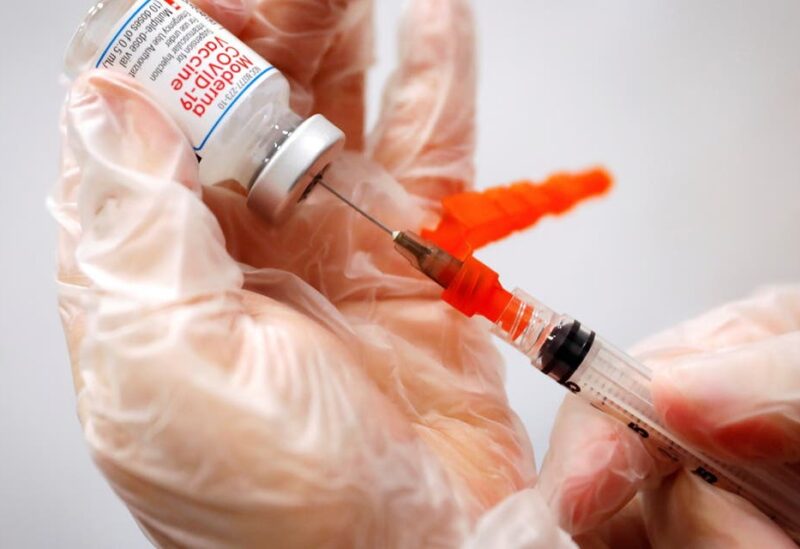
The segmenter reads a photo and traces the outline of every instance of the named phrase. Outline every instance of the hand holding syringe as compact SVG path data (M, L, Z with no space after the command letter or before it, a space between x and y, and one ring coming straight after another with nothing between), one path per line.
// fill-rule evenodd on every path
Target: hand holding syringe
M800 541L800 472L786 465L778 465L768 468L746 468L722 462L690 447L664 427L655 410L650 393L651 372L648 368L606 342L576 320L555 312L520 290L509 292L503 288L496 273L472 256L460 260L439 247L410 232L391 230L355 205L319 179L318 183L391 236L397 251L407 258L413 267L444 288L442 299L467 316L481 315L493 323L493 332L526 355L534 366L603 412L621 421L640 437L644 446L655 459L669 461L686 468L708 483L742 496L783 527L796 541Z

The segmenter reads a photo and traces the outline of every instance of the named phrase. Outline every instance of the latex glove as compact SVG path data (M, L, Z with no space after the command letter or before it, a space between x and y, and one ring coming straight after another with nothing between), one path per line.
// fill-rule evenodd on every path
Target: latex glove
M702 450L720 458L756 464L760 462L800 462L800 287L781 287L762 292L749 299L727 305L645 341L634 349L633 354L654 369L652 393L657 410L669 428ZM638 437L623 425L599 413L573 396L562 405L542 468L540 486L565 529L582 536L577 538L583 546L726 547L795 547L783 532L745 500L713 487L683 470L659 482L661 476L672 472L646 455ZM621 512L617 513L640 490L644 491Z
M388 238L320 188L283 227L271 228L248 211L240 188L232 181L201 190L194 155L179 130L136 83L111 73L91 72L75 81L65 105L63 171L50 207L60 226L59 303L72 361L80 418L93 458L152 541L161 546L454 547L474 534L483 547L506 535L502 525L514 525L519 545L572 545L530 487L536 479L531 445L505 397L500 359L484 330L438 301L438 288L421 278L393 251ZM402 59L388 89L383 114L366 153L362 153L364 73L371 56L371 7L368 1L215 1L201 6L236 32L292 81L294 108L302 114L321 112L346 130L351 149L327 174L330 183L392 226L413 229L437 217L432 205L440 194L472 183L475 83L472 22L466 2L459 0L419 0L412 3L402 28Z

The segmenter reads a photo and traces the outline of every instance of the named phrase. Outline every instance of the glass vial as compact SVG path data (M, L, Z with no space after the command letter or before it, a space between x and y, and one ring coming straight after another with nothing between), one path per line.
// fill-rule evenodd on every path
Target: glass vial
M219 24L186 0L102 0L93 6L68 46L65 61L65 73L72 78L89 69L102 68L126 74L142 85L183 130L198 157L201 183L210 184L229 179L235 179L248 190L248 206L272 222L282 222L313 181L343 149L344 133L319 114L303 120L289 108L289 84L279 71Z

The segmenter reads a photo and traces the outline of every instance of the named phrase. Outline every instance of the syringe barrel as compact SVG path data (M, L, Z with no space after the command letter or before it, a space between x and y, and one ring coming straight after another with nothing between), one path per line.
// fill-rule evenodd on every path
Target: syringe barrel
M579 322L565 315L559 314L520 290L516 290L495 323L494 332L530 358L534 366L560 383L566 385L580 365L584 363L588 352L592 347L595 336L593 332L582 327Z
M724 463L694 449L669 431L663 424L656 411L650 394L651 374L650 369L602 339L570 317L556 313L520 290L516 291L495 325L494 332L525 354L536 368L547 374L599 410L623 422L641 441L644 447L654 459L671 462L686 468L706 482L742 496L779 524L796 541L800 541L800 471L788 464L753 467Z

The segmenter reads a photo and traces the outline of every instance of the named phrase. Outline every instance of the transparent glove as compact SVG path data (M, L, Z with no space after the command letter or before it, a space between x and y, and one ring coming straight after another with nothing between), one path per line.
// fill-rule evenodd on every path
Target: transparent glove
M484 330L438 301L438 289L415 274L381 233L322 190L316 190L283 227L271 228L247 210L242 190L232 181L201 189L194 154L180 131L135 82L111 73L89 72L73 83L63 115L63 174L49 205L60 226L59 303L73 368L80 420L94 460L152 541L160 546L381 547L455 547L465 543L493 545L513 526L519 546L571 546L532 486L536 477L531 446L505 396L500 359ZM350 150L326 175L331 184L394 227L417 228L436 219L438 197L472 183L475 85L472 20L465 0L417 0L409 7L403 27L400 65L387 90L382 118L368 144L363 135L364 74L371 57L371 4L367 1L208 0L199 4L277 66L293 84L293 108L301 114L321 112L346 131Z
M652 390L655 406L669 428L704 451L723 459L747 462L800 462L800 287L782 287L764 291L747 300L729 304L643 342L632 353L655 370ZM580 544L587 547L699 547L795 547L785 533L742 498L712 487L685 471L672 472L650 458L635 435L623 425L600 414L572 396L562 406L542 468L539 486L564 528L578 536Z

